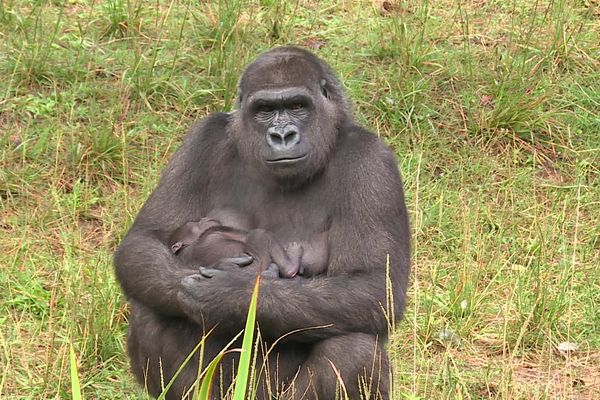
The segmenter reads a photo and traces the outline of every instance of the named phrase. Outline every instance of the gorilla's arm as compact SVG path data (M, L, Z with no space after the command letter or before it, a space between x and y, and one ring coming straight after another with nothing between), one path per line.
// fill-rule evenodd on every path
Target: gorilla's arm
M312 341L352 332L386 335L388 323L384 311L388 307L386 299L386 261L389 254L390 266L389 276L393 289L395 321L399 320L404 307L404 300L409 270L409 231L401 184L394 158L386 148L382 155L367 152L366 157L371 159L344 174L339 187L331 189L338 192L344 200L333 220L329 238L331 253L327 276L318 276L312 279L263 279L260 290L257 317L262 335L273 339L297 329L325 327L305 330L292 335L293 340ZM191 318L213 324L218 322L220 330L232 332L242 330L253 285L253 276L241 270L216 275L209 280L202 278L185 280L181 298Z
M135 299L150 307L157 312L168 315L181 316L185 315L177 299L177 294L181 288L181 279L195 272L182 264L169 248L167 241L170 233L189 221L196 221L206 214L208 198L202 196L203 190L208 184L207 173L212 167L209 163L212 158L206 156L208 149L222 153L224 130L227 123L228 114L218 113L209 116L192 128L184 143L174 155L164 172L157 187L143 206L126 236L115 253L114 262L118 279L127 297Z
M257 317L262 336L274 340L294 330L301 330L288 338L298 341L311 342L334 336L355 332L377 334L385 337L387 333L387 322L384 311L386 307L385 290L385 273L378 272L348 276L344 275L314 279L297 278L293 279L263 279L260 290ZM253 275L231 271L228 275L218 274L207 282L205 277L200 282L190 278L184 280L185 289L181 294L181 300L189 315L199 323L204 323L208 326L218 325L218 331L227 332L238 332L243 329L253 284Z
M167 246L155 235L150 232L132 231L127 236L116 251L114 259L118 279L126 296L137 300L161 314L176 316L181 316L185 315L177 299L177 294L181 287L181 280L186 276L193 274L196 270L189 269L181 265L176 257L169 251Z

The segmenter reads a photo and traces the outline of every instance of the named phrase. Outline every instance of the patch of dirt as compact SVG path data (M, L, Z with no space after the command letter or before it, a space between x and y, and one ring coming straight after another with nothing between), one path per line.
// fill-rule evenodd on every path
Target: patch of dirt
M513 377L515 386L524 388L526 394L530 389L548 393L548 398L553 399L585 400L600 399L600 354L589 354L580 358L574 357L564 363L555 365L547 365L523 361L515 365Z
M548 160L544 160L541 164L540 169L537 175L543 179L551 181L557 184L563 184L573 182L570 178L565 176L560 170L553 165L552 161Z

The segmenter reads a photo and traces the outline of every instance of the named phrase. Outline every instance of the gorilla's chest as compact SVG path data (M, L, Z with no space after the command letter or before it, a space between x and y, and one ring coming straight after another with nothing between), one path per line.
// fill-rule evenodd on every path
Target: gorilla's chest
M263 199L268 206L264 208L249 210L255 219L257 227L265 229L285 237L290 237L294 240L300 239L304 236L324 231L329 229L330 220L328 208L325 203L309 196L296 197L282 196L275 196L275 197Z
M237 180L236 185L229 185L227 189L220 192L219 196L213 200L213 208L227 208L232 209L244 216L249 221L251 229L262 228L274 233L283 242L303 240L311 237L315 234L329 230L331 223L332 208L329 200L320 184L308 185L300 189L292 191L275 190L256 184L251 181Z

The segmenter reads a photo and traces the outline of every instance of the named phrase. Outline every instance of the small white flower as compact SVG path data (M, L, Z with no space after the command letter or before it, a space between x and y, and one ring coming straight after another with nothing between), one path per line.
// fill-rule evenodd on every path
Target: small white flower
M571 354L577 350L579 346L575 343L571 342L560 342L557 347L562 356L566 356Z

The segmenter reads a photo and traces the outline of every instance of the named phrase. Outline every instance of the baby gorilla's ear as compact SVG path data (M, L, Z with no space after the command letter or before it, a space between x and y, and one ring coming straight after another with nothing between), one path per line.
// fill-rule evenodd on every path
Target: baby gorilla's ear
M183 247L183 243L181 242L177 242L173 244L172 244L170 248L172 253L175 254L177 254Z

